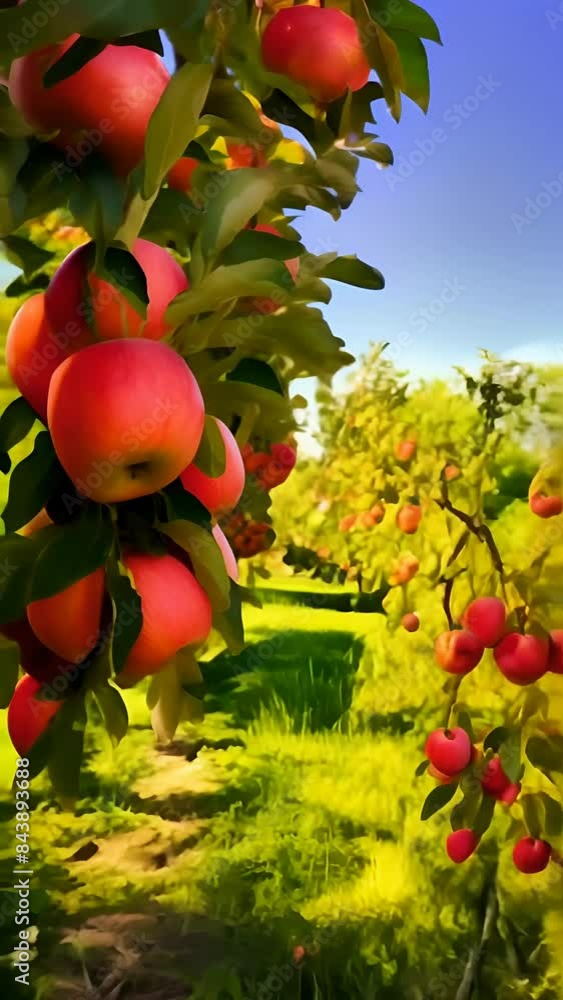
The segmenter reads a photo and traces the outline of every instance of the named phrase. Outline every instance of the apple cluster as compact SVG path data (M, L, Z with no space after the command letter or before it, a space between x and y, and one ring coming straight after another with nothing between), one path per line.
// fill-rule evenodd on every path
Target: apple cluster
M499 756L478 750L472 743L466 730L459 726L450 730L441 728L431 733L426 741L425 752L430 765L427 772L441 784L458 783L464 775L473 776L480 786L484 795L510 808L518 798L521 791L521 782L512 782L505 772ZM514 865L524 874L537 874L546 868L553 854L551 845L545 840L529 836L519 839L513 850ZM472 828L463 827L455 830L447 837L446 848L449 858L455 863L463 863L471 857L479 847L480 838Z
M440 667L449 673L462 676L472 671L480 662L486 648L493 649L494 660L502 674L513 684L523 686L536 682L548 672L563 674L563 630L553 630L550 635L526 633L511 629L505 603L498 596L479 597L469 605L462 618L462 627L441 633L435 641L435 658Z
M157 493L176 481L207 510L213 526L208 545L220 547L229 577L237 579L237 562L218 521L236 506L245 486L245 468L235 437L219 419L210 418L224 445L224 471L218 476L207 475L194 461L203 438L206 416L200 388L186 361L163 340L171 332L165 320L166 305L188 285L182 269L165 249L139 239L132 253L146 276L149 301L145 319L133 309L122 290L99 277L93 269L95 247L89 243L72 252L57 271L46 293L29 298L16 315L8 333L6 355L8 368L18 388L48 428L56 455L75 491L75 503L122 504ZM108 605L106 570L102 567L53 596L29 603L25 620L7 624L2 632L20 645L21 663L27 675L17 687L8 714L9 729L18 753L26 754L61 703L35 698L38 690L71 665L87 663L103 634ZM154 554L123 543L119 558L141 601L143 625L117 680L123 688L162 670L183 647L196 647L207 639L212 625L212 603L194 573L188 553L171 543L167 552ZM52 525L49 513L44 510L19 532L28 538Z

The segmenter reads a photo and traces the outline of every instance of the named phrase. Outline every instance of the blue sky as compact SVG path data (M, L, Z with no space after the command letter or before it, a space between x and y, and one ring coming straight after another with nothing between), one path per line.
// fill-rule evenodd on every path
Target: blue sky
M561 0L455 0L426 0L425 4L441 26L444 48L428 43L432 84L431 107L427 116L406 99L402 122L397 126L378 102L379 134L395 150L396 166L385 171L364 160L358 175L363 191L338 223L312 209L298 225L309 248L357 254L382 269L388 284L383 292L365 292L337 284L326 314L335 332L345 339L352 353L361 353L371 341L388 340L399 365L421 375L444 373L452 363L473 364L480 346L515 357L563 362L562 304L563 140L559 117L563 96L563 14L557 14ZM538 217L529 223L524 214L526 208ZM532 206L540 194L540 209Z

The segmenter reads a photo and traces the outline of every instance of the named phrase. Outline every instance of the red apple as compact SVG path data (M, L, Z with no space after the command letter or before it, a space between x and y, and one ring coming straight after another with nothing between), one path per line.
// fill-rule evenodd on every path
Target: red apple
M94 262L94 244L90 243L79 246L67 256L55 274L45 294L45 310L52 328L59 333L69 328L79 328L80 347L102 340L132 337L140 337L158 341L172 331L164 318L167 307L174 298L189 287L183 270L166 249L146 240L138 239L131 250L133 256L146 275L149 302L146 320L129 304L121 291L113 285L97 276L92 269ZM121 277L125 282L128 276L125 269Z
M381 523L385 516L385 508L383 503L379 502L372 507L371 512L375 519L377 524Z
M414 534L418 530L422 517L422 509L417 505L411 504L407 504L398 511L396 522L399 529L406 534Z
M480 597L473 601L466 610L462 620L464 627L476 637L484 647L491 648L497 645L505 634L506 628L507 612L504 602L496 597Z
M506 792L511 785L510 780L504 771L499 757L492 757L485 765L482 773L480 777L480 781L484 792L494 797L499 797Z
M515 684L523 686L533 683L541 678L548 670L549 644L547 640L533 635L523 635L519 633L508 633L495 648L494 653L495 660L500 670L507 679Z
M268 489L272 489L284 483L289 477L296 464L297 458L296 450L290 445L281 443L271 445L270 454L270 459L267 464L260 469L258 473L258 477L263 485Z
M42 685L32 677L27 675L18 682L9 706L7 715L8 729L13 746L21 757L25 757L30 751L35 743L43 734L47 727L62 705L60 701L41 700L37 696L41 690Z
M460 470L455 464L450 464L445 467L444 472L444 477L448 482L454 480L458 478L460 474Z
M27 612L29 622L39 641L67 662L79 662L92 652L98 640L105 587L105 573L102 567L54 596L33 602L28 605Z
M407 631L411 633L414 633L418 631L420 627L420 619L416 613L408 613L403 616L401 623L402 627Z
M239 578L239 570L235 555L224 533L219 525L215 525L212 532L215 539L221 550L225 563L228 575L233 581L237 582Z
M447 838L446 847L448 855L451 861L457 864L465 862L478 848L480 840L472 830L468 829L461 829L451 833Z
M466 768L472 759L472 744L466 731L459 726L451 730L439 729L430 734L426 742L425 752L432 765L444 775L453 776L458 774Z
M192 463L181 474L182 484L187 491L193 495L215 516L229 512L236 506L243 492L245 483L245 468L237 442L230 431L222 421L216 420L226 451L226 464L224 472L218 477L213 478L205 474Z
M389 579L391 586L404 585L408 583L415 577L419 570L420 566L419 560L413 555L407 554L400 557L394 564L393 571Z
M338 530L343 533L347 533L349 531L355 526L357 519L357 514L349 514L340 519Z
M522 787L521 783L511 783L505 790L498 795L498 801L510 807L515 803L521 793Z
M20 392L45 423L47 418L47 400L51 377L60 364L75 350L84 345L78 325L70 323L63 325L58 332L54 332L46 316L45 305L45 295L41 293L30 297L20 308L11 323L6 341L5 354L6 366L11 377Z
M395 456L397 460L403 463L410 462L416 453L417 445L416 440L412 439L400 441L395 447Z
M144 677L158 672L167 666L171 659L185 646L198 645L207 639L212 625L212 609L207 595L191 571L183 562L171 555L153 555L138 553L128 553L123 558L124 565L132 575L135 588L140 596L143 618L142 629L117 680L121 687L129 687Z
M435 656L439 665L449 673L461 675L467 674L477 666L483 656L484 648L482 644L476 636L465 630L455 630L446 632L438 636L435 642Z
M446 775L441 772L431 764L430 764L427 770L427 774L431 777L439 781L440 784L450 784L454 783L457 779L457 775Z
M262 38L262 58L267 69L271 72L284 75L307 89L312 97L321 104L327 104L343 96L348 89L355 91L364 86L368 79L370 70L354 20L342 11L331 8L320 8L302 5L278 11L268 24Z
M549 496L539 492L531 494L529 501L530 507L533 513L540 517L545 519L560 515L563 510L563 497L555 495Z
M166 344L143 339L122 339L95 344L67 359L57 370L52 378L48 403L48 423L56 453L66 472L82 494L100 503L112 503L129 500L159 491L179 476L193 460L200 444L204 425L204 404L198 384L184 360Z
M531 837L525 837L518 841L514 847L513 852L513 857L514 863L518 870L525 874L536 874L544 870L547 866L551 857L552 849L550 844L540 839L535 839Z
M554 630L550 632L549 649L549 654L547 670L557 674L563 674L563 630Z
M182 193L188 194L192 188L192 177L195 170L199 165L200 161L191 157L182 157L172 168L168 174L168 181L169 187Z
M42 79L47 71L77 39L79 35L72 35L62 43L40 48L14 61L10 69L9 88L11 101L38 134L48 135L60 129L52 141L67 154L69 169L73 169L94 150L101 153L109 162L116 173L124 177L143 160L145 138L149 121L171 77L158 54L136 46L108 46L75 73L47 90Z

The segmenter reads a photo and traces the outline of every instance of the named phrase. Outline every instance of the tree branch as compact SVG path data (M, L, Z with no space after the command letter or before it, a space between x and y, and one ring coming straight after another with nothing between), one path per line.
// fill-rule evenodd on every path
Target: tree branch
M455 1000L471 1000L474 988L488 944L491 938L498 913L497 880L497 866L495 865L492 879L486 894L486 906L480 941L472 948L467 962L462 981L455 996Z

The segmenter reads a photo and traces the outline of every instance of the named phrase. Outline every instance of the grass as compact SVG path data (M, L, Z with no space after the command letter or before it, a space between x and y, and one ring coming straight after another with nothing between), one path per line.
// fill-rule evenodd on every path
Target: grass
M265 611L247 609L248 649L239 657L222 656L205 665L208 684L205 721L185 726L169 752L155 752L141 688L126 694L132 728L126 740L114 750L95 728L90 736L82 800L75 815L62 813L50 799L46 784L38 784L33 810L33 848L38 861L37 887L48 892L48 915L38 915L39 935L34 977L49 998L62 978L77 988L85 966L93 982L101 966L120 970L123 998L190 996L194 1000L352 1000L454 996L471 946L481 930L483 892L490 877L491 847L463 869L451 867L442 846L448 829L440 815L422 825L418 812L431 780L413 776L421 755L421 737L414 728L399 734L382 712L378 728L358 727L352 713L363 647L373 636L373 616L270 604ZM484 965L480 998L556 1000L561 994L560 970L550 955L558 941L560 883L542 883L540 892L522 877L516 879L503 850L501 864L504 919L517 948L525 953L528 939L541 942L542 954L521 976L507 967L498 933ZM125 970L118 964L125 948L122 926L133 927L138 958ZM12 757L0 724L3 788L6 793ZM303 963L291 965L295 946L306 949ZM500 818L490 844L507 823Z

